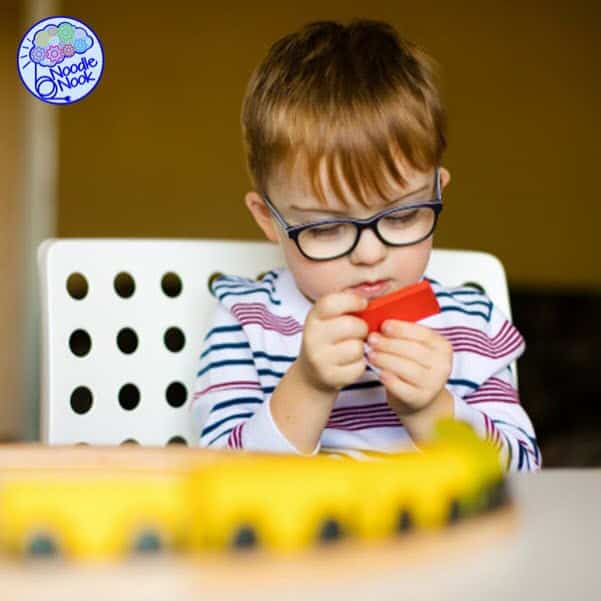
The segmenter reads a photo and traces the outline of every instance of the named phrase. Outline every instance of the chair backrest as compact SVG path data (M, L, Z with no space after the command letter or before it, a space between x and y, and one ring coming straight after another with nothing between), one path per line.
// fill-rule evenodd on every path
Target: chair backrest
M284 263L279 247L269 242L216 240L126 239L48 239L40 245L38 252L42 314L41 435L43 441L53 444L118 444L128 441L149 445L176 443L195 444L197 437L190 429L189 407L201 343L215 302L208 289L207 281L215 271L252 277ZM427 273L444 284L454 285L475 282L484 288L498 306L509 316L509 300L503 267L497 259L488 254L468 251L435 250Z

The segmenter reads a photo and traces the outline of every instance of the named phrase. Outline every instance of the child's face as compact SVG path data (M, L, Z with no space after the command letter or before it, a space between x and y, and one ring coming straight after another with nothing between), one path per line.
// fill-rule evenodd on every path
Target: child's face
M288 266L301 292L312 302L325 295L354 288L354 292L369 298L380 296L417 282L422 276L427 265L432 247L432 236L412 246L396 247L388 246L381 242L372 230L363 230L360 239L351 253L335 259L324 261L314 261L303 256L295 244L272 217L262 198L254 192L249 192L246 197L246 204L257 222L270 240L279 242L283 249ZM374 198L367 208L354 199L345 183L343 190L349 201L345 204L336 198L324 178L327 206L322 204L310 193L306 179L300 170L295 170L291 177L275 177L270 181L268 193L271 200L285 220L291 225L343 217L365 219L384 209L435 199L434 169L421 173L405 166L402 172L407 182L406 188L401 188L392 181L385 182L390 192L388 199ZM442 190L450 180L449 171L440 167L440 185ZM379 282L383 284L371 289L354 287L367 282Z

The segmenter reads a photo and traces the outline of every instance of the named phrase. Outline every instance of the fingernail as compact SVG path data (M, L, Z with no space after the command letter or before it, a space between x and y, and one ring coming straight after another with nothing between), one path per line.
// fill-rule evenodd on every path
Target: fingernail
M371 333L368 337L368 343L373 346L379 343L380 339L381 339L379 335L374 333Z

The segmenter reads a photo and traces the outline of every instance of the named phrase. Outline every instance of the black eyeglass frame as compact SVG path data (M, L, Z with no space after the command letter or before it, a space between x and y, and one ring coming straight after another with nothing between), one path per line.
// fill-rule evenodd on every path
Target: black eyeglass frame
M295 243L299 251L305 258L315 261L327 261L336 259L352 253L360 239L363 229L371 229L382 243L388 246L396 247L411 246L417 244L430 237L433 233L436 227L439 215L443 208L442 197L440 186L439 170L437 166L434 173L435 183L435 200L387 209L377 213L371 217L364 219L355 219L347 218L326 220L295 225L290 225L279 212L266 193L262 194L262 198L278 223L286 233ZM303 250L298 239L300 235L304 230L318 226L337 224L353 224L356 229L356 237L350 249L335 256L323 258L316 258L306 254ZM394 213L407 211L418 208L431 208L434 212L434 219L431 229L427 234L415 241L408 243L391 243L384 239L378 230L377 225L380 219Z

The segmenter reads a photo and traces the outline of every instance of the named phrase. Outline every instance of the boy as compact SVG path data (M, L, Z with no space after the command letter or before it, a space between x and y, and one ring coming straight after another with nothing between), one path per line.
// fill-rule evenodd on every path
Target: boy
M281 244L288 268L273 269L259 281L225 275L211 282L211 291L220 301L202 350L193 407L200 426L200 445L303 454L326 452L361 456L363 451L392 452L417 448L430 439L436 419L450 415L471 423L480 434L498 443L509 470L538 470L542 460L530 420L519 403L510 364L525 351L522 337L485 295L467 288L449 289L430 281L443 311L418 323L389 320L368 337L366 322L351 314L365 308L369 300L422 280L432 247L432 238L450 173L439 163L446 146L446 118L434 79L431 59L384 23L358 19L346 26L333 22L314 22L276 42L251 77L243 104L242 120L249 170L254 189L245 196L246 205L268 239Z

